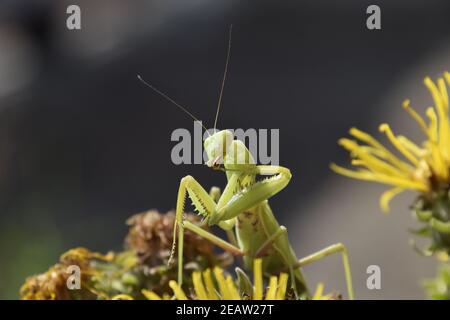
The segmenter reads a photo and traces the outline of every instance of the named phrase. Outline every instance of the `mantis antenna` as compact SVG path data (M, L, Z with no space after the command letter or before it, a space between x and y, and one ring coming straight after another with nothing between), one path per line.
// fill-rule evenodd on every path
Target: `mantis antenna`
M224 71L219 97L218 102L216 114L214 124L214 131L215 133L219 113L221 105L224 88L225 83L227 74L231 50L232 30L232 25L230 25L229 32L229 37L227 55Z
M199 120L190 112L184 107L175 101L166 94L159 90L157 88L150 84L146 81L138 74L137 77L142 83L153 90L161 96L176 106L188 115L195 121L196 121L203 123ZM202 124L202 127L207 131L209 136L209 133L206 127Z

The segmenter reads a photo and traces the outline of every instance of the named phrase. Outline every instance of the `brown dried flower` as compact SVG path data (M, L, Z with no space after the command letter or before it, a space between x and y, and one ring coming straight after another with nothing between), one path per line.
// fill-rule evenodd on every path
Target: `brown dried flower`
M172 249L173 235L173 228L175 220L175 213L171 211L165 214L161 214L155 210L152 210L134 215L127 220L127 224L130 226L130 230L125 240L127 247L134 251L140 259L142 263L150 267L167 264ZM217 265L218 260L223 260L223 255L218 255L214 253L214 245L189 230L185 230L184 243L184 252L186 263L192 262L205 263L209 266ZM200 220L198 216L194 214L185 214L186 219L193 223L199 224ZM202 227L207 229L207 225ZM198 261L200 257L202 261Z

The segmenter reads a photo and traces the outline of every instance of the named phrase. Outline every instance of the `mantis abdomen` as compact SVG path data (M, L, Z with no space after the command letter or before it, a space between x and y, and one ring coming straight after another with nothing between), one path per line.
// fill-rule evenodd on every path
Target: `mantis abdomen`
M260 257L263 259L263 270L268 274L276 274L282 271L289 271L291 275L290 279L296 279L292 284L299 296L304 296L308 295L307 285L300 269L294 267L298 260L289 242L287 232L285 227L279 225L273 214L268 201L266 200L239 215L236 222L236 235L239 246L245 254L243 257L245 267L251 271L254 259Z

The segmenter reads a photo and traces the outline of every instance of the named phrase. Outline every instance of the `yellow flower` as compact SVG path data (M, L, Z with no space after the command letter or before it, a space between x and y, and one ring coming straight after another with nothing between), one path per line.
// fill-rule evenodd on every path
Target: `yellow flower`
M279 277L271 276L269 280L269 285L264 292L263 286L262 263L262 259L255 259L254 264L254 284L252 288L251 296L247 296L243 293L240 293L233 278L229 275L224 276L224 270L219 267L215 267L212 271L209 268L202 272L196 271L192 272L193 291L193 295L192 299L201 300L241 300L245 299L260 300L282 300L286 299L286 292L288 281L288 274L282 272ZM189 300L189 297L177 282L173 280L168 283L173 292L173 296L178 300ZM324 283L319 283L315 292L312 298L314 300L332 300L337 297L332 294L323 294L324 288ZM151 290L144 289L140 292L149 300L170 300L171 296L165 293L162 297ZM112 300L134 300L130 295L121 294L113 297Z
M389 125L385 123L380 125L379 130L387 136L387 138L397 151L399 156L390 151L370 135L355 128L351 128L349 132L354 139L341 138L338 143L351 153L352 159L351 164L359 169L351 170L331 163L331 169L337 173L353 178L369 181L374 181L392 186L392 188L383 193L380 199L380 205L384 212L389 211L389 203L392 198L406 189L418 191L422 194L429 194L442 188L447 188L450 181L450 144L449 99L447 89L450 84L450 73L446 72L435 83L427 76L423 82L430 92L433 99L434 106L426 108L427 121L412 108L409 100L405 100L403 104L404 108L418 124L425 137L423 143L419 145L414 143L404 136L394 134Z
M233 278L229 275L224 275L224 270L216 266L211 272L211 269L207 269L203 272L196 271L192 274L194 298L200 300L239 300L249 298L256 300L281 300L285 299L288 280L288 275L282 272L279 277L273 276L270 277L269 284L264 297L262 270L262 259L255 259L254 264L254 282L253 291L251 297L244 297L239 291ZM169 285L173 291L174 296L178 300L188 300L188 296L176 281L171 280ZM152 291L146 290L141 291L145 297L150 300L156 300L169 299L168 295L161 297Z

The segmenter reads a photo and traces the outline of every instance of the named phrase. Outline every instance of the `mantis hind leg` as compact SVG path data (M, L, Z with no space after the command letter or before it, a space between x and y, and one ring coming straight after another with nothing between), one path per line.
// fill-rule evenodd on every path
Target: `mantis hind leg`
M348 254L347 248L341 243L337 243L327 247L319 251L299 260L295 266L297 268L299 268L309 264L317 261L329 255L336 253L341 253L345 273L346 283L348 294L348 298L353 301L354 295L352 283L352 277L349 263Z

